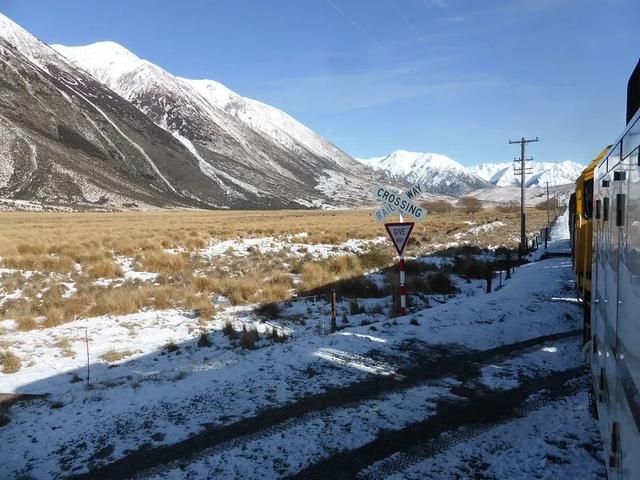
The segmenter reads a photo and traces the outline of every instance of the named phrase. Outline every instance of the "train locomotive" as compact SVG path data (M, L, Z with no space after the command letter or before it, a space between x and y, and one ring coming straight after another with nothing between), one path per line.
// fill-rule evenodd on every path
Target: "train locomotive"
M584 333L585 351L589 353L595 410L602 436L609 479L640 479L640 154L640 60L628 83L626 127L618 139L600 153L582 173L576 182L576 189L569 202L569 217L574 268L577 292L584 308Z

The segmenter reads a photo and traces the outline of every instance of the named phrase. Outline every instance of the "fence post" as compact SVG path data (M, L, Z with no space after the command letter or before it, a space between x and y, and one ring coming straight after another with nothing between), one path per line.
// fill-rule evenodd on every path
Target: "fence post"
M492 289L492 283L493 271L490 269L487 270L486 278L487 284L486 289L486 293L491 293Z
M506 256L506 264L507 262L506 268L506 278L507 280L511 278L511 268L512 263L511 262L511 252L509 251Z
M337 314L336 309L337 311L336 300L336 293L335 289L332 289L331 300L331 331L334 332L337 330L337 325L336 318Z

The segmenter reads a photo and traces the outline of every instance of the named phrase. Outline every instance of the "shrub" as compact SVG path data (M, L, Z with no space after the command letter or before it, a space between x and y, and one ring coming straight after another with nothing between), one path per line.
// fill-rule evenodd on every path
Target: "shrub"
M6 374L14 373L20 370L22 365L21 361L19 357L9 350L4 350L0 355L0 361L2 365L2 372Z
M520 206L518 202L516 201L509 201L511 202L504 203L497 206L496 209L497 210L502 213L516 213L520 211Z
M259 316L270 319L275 319L279 317L280 311L280 306L276 303L262 303L256 310L256 312Z
M360 277L344 279L336 282L333 285L338 296L357 297L365 298L366 297L377 297L381 296L381 292L376 283L365 277L360 276ZM330 289L325 289L328 294Z
M169 353L174 352L179 350L179 346L176 344L174 340L171 340L165 344L164 349L165 350Z
M444 272L439 271L429 274L428 278L428 282L430 290L434 293L443 294L453 294L457 292L457 287L453 283L449 275Z
M353 299L349 302L350 308L350 315L357 315L363 312L364 310L365 309L360 307L357 299Z
M200 335L198 339L197 346L200 348L210 347L211 346L211 342L207 333L203 331Z
M466 256L460 256L455 258L452 270L457 274L468 279L484 279L490 269L489 263L479 260L472 256L468 255Z
M222 330L223 334L233 339L237 338L238 334L235 330L231 321L230 320L226 320Z
M240 346L244 349L254 349L256 343L260 338L258 331L254 328L248 329L243 325L243 330L240 339Z
M423 205L429 213L436 214L447 214L451 213L454 209L453 205L449 202L444 200L436 200L430 201L423 202Z
M476 213L482 210L482 203L479 199L472 197L463 197L458 200L458 207L462 209L464 213Z
M407 281L407 288L409 292L414 293L422 293L426 294L431 293L431 286L429 281L423 276L410 276Z

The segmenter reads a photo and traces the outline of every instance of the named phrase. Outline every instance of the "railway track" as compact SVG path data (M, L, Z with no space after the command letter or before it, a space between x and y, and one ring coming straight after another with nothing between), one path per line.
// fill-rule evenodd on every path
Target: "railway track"
M463 350L457 345L450 348L434 347L424 353L416 364L399 369L395 375L374 378L306 397L294 402L264 410L257 415L222 427L208 426L198 433L180 442L153 448L140 448L113 462L92 468L87 473L68 476L73 479L120 479L131 478L175 463L192 461L205 451L230 441L255 435L293 419L324 410L343 407L379 397L384 394L409 388L426 381L455 376L463 380L478 375L480 364L523 353L532 348L549 342L580 336L582 331L578 329L533 338L484 350ZM433 419L378 437L369 447L363 446L363 458L379 460L389 447L378 450L375 443L388 436L387 441L403 445L401 438L411 439L414 431L419 436L430 430L438 430L430 423L437 422L441 412L447 419L447 408L452 408L456 415L462 415L466 413L469 423L473 423L472 406L457 405L448 407L442 404L442 411ZM503 402L505 406L503 410L508 409L511 401L515 406L541 385L527 383L528 387L519 387L508 397L478 397L477 402ZM322 474L322 466L329 460L324 460L303 470L292 478L315 478L314 473ZM360 466L358 471L365 467L359 461L347 470L352 474L356 464ZM442 427L456 428L454 424L445 422ZM335 456L336 465L340 462L342 453ZM416 445L414 441L407 444L407 448ZM351 454L347 451L344 458L349 459ZM553 381L553 374L549 379L540 381ZM578 369L570 375L578 375Z
M425 459L448 448L458 442L474 436L491 427L524 414L560 397L573 394L586 387L587 375L585 368L577 367L524 381L519 387L508 390L484 392L467 400L458 402L444 401L438 407L437 415L410 425L402 429L383 433L374 440L358 448L327 457L289 477L290 480L309 479L351 479L355 478L374 479L381 479L405 469L418 461ZM358 475L365 468L386 459L382 465L376 465L372 472ZM544 390L544 395L530 402L531 397ZM403 455L395 456L398 452Z

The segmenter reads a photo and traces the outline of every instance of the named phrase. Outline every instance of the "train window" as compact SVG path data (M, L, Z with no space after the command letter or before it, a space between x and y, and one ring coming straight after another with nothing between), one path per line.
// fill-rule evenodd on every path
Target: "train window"
M601 217L601 200L596 200L595 205L595 217L596 219L600 219Z
M609 211L609 197L605 197L603 201L603 221L608 221Z
M593 182L594 184L593 178L584 182L583 206L584 218L591 219L593 215Z
M625 200L626 194L616 194L616 226L624 226L624 216Z

